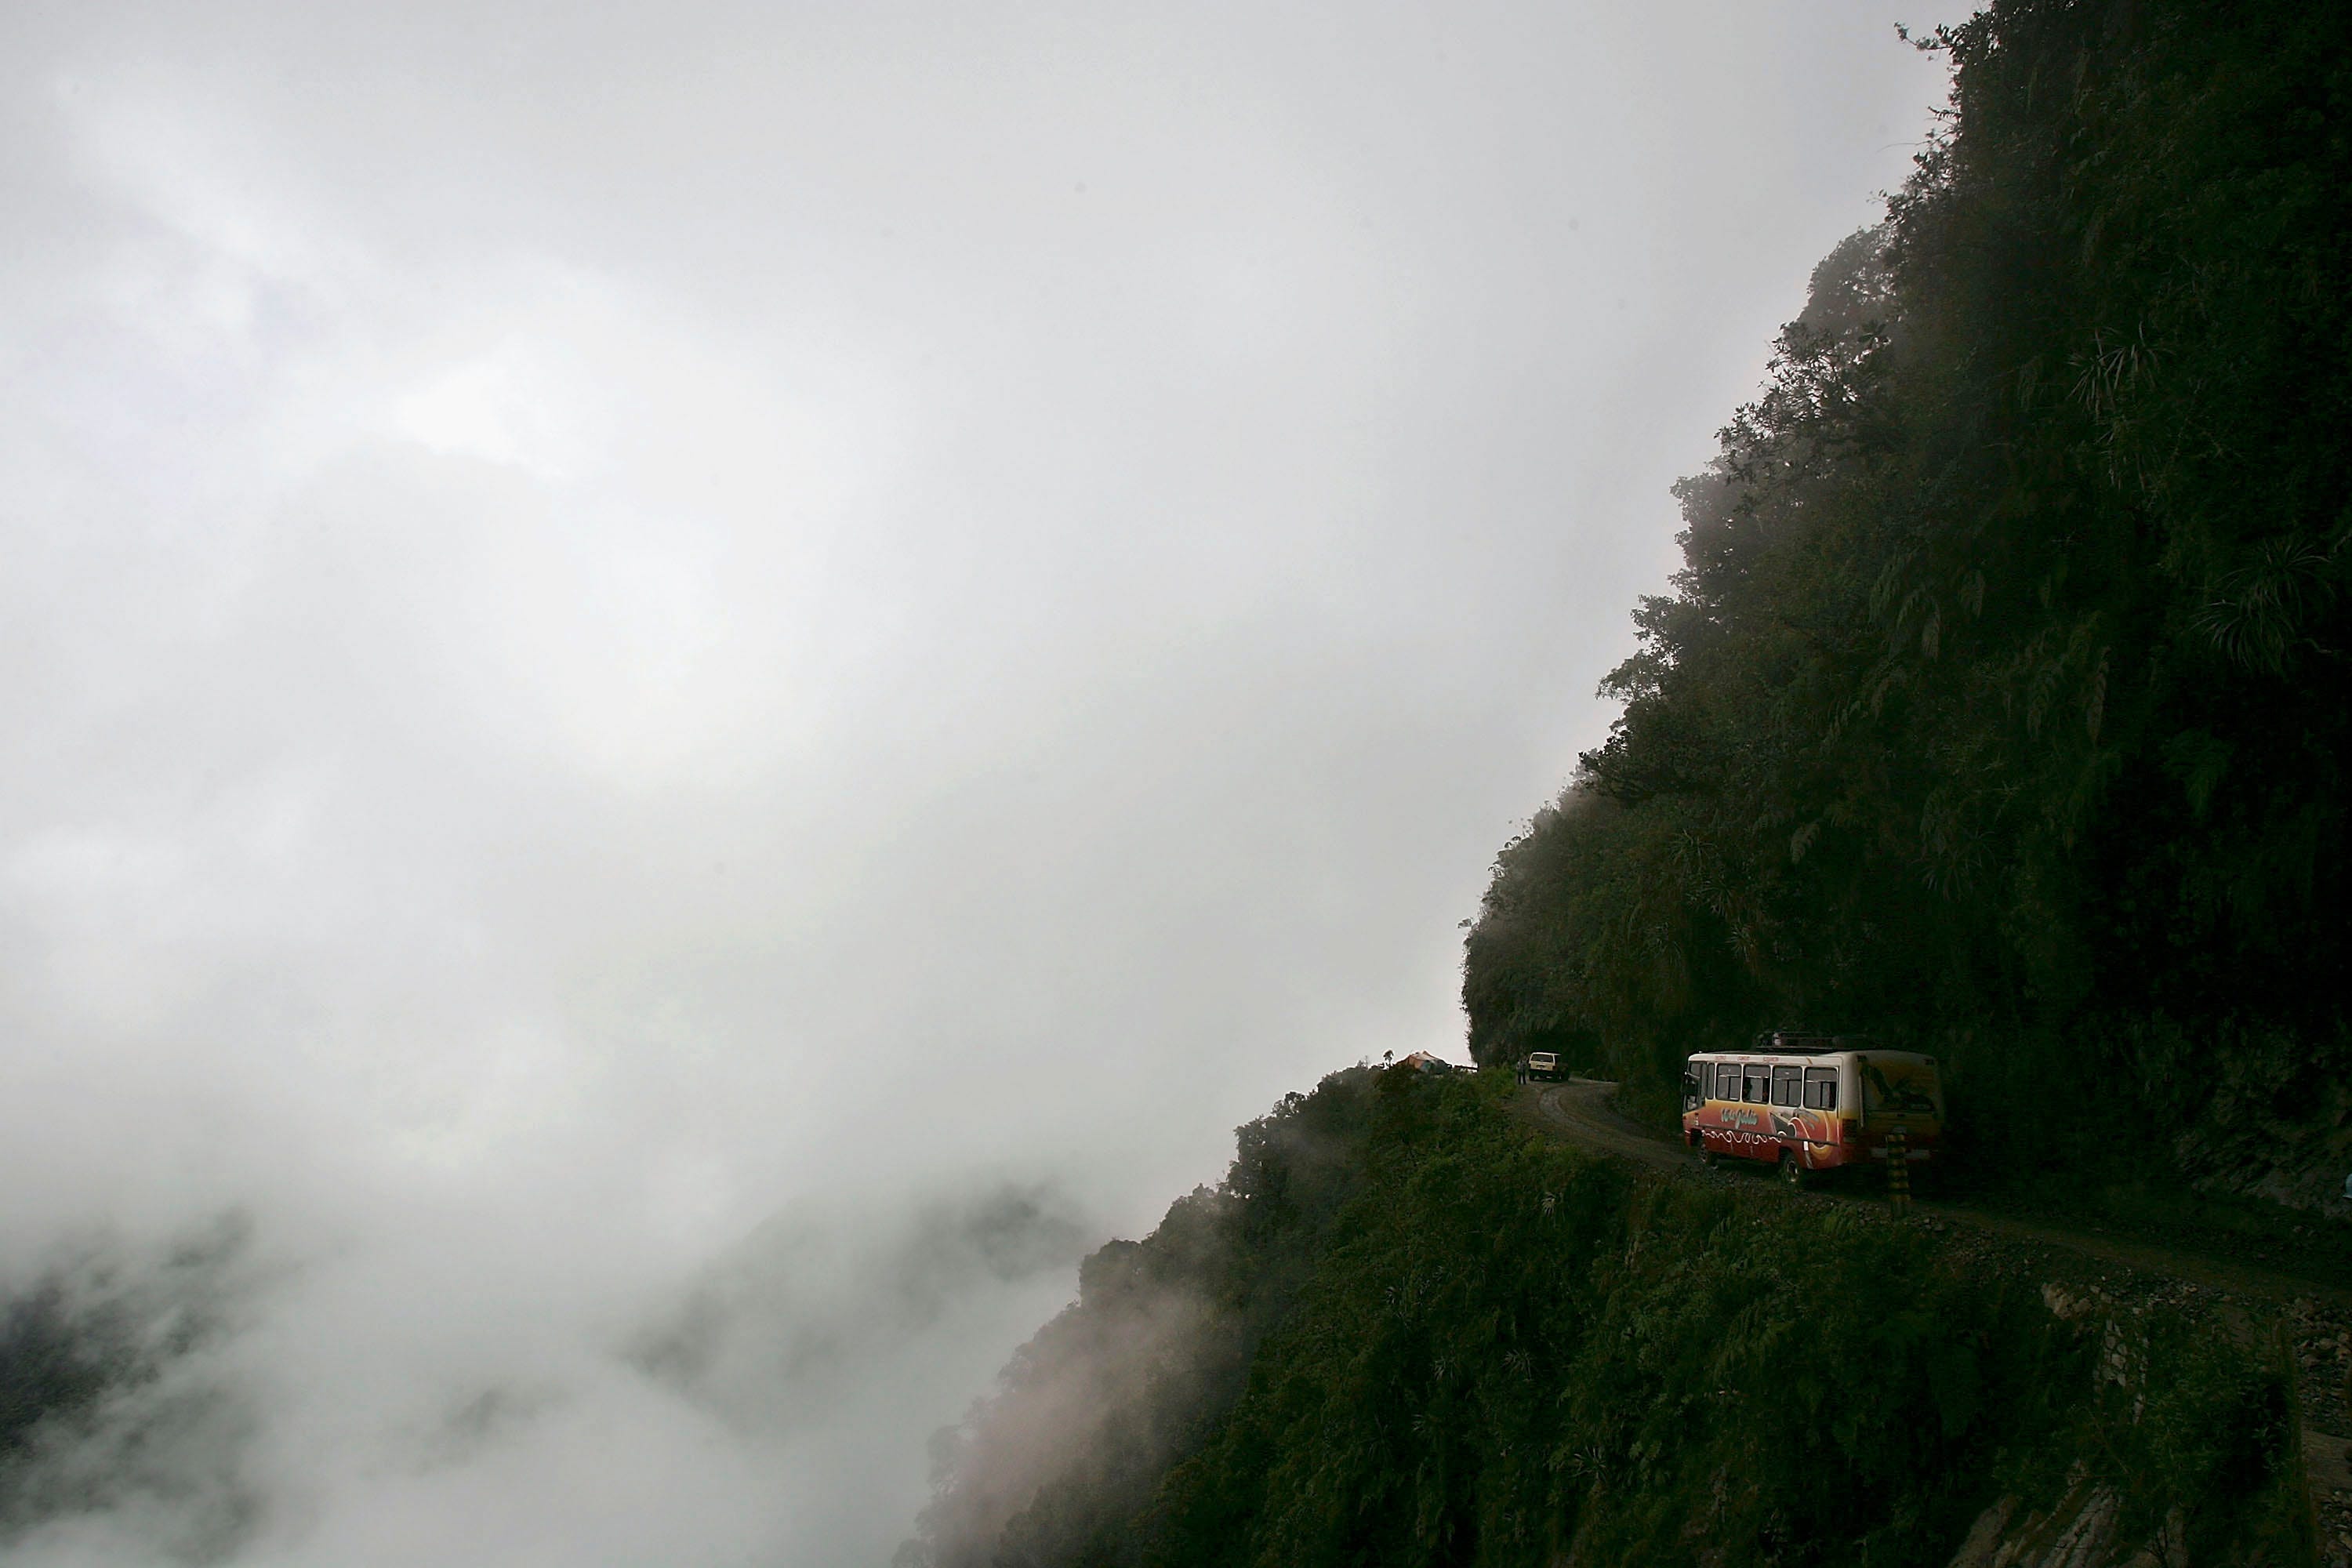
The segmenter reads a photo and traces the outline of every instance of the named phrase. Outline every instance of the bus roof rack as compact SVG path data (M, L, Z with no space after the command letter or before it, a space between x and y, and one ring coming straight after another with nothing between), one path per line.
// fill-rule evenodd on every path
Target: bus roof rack
M1870 1047L1874 1043L1870 1037L1863 1035L1828 1035L1800 1029L1782 1029L1759 1033L1748 1049L1755 1053L1810 1055L1829 1054L1846 1050Z

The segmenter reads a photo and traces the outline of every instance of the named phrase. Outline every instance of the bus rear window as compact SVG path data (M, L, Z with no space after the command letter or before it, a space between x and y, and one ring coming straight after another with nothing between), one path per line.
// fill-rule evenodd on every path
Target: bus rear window
M1867 1058L1858 1063L1866 1109L1872 1112L1884 1110L1916 1116L1939 1115L1937 1092L1938 1085L1935 1068L1922 1063Z

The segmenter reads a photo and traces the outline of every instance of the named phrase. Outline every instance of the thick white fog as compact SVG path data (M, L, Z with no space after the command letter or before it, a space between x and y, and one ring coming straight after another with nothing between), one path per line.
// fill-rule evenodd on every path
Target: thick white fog
M1072 1289L1079 1253L1221 1171L1233 1126L1339 1064L1428 1047L1459 1059L1458 942L1494 851L1606 730L1593 684L1628 647L1625 611L1674 565L1671 479L1701 465L1818 259L1900 182L1944 88L1940 64L1897 43L1898 0L1753 5L887 5L10 2L0 16L0 1292L18 1338L76 1323L157 1371L6 1454L0 1557L29 1564L824 1564L886 1562L924 1494L927 1442Z

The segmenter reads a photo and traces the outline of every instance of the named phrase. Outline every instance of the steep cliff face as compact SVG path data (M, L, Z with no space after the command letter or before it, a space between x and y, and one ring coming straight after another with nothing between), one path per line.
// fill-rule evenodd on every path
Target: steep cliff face
M1679 487L1684 570L1633 613L1640 650L1602 682L1623 713L1559 797L1501 853L1468 946L1464 994L1480 1061L1559 1046L1664 1102L1684 1054L1788 1024L1860 1030L1938 1055L1979 1169L2007 1175L2095 1163L2180 1172L2215 1187L2318 1207L2352 1169L2352 1028L2343 1005L2352 710L2338 700L2352 641L2352 250L2342 245L2342 192L2352 180L2352 10L2283 0L2002 0L1939 39L1956 68L1952 111L1885 221L1825 258L1758 400L1732 416L1717 462Z
M2282 1561L2298 1529L2290 1403L2270 1326L2259 1311L2212 1291L2093 1266L1932 1220L1896 1224L1868 1205L1797 1198L1756 1183L1675 1181L1603 1163L1530 1135L1508 1110L1510 1087L1358 1070L1247 1131L1234 1181L1181 1203L1159 1234L1097 1255L1079 1301L1016 1357L997 1392L943 1447L939 1495L904 1564L1533 1563L2069 1563ZM1291 1144L1266 1130L1310 1120L1323 1133Z
M1134 1531L1171 1467L1198 1451L1238 1400L1266 1332L1288 1319L1315 1268L1336 1215L1364 1191L1374 1097L1370 1069L1328 1078L1313 1094L1289 1096L1266 1117L1238 1130L1236 1156L1223 1182L1181 1198L1144 1241L1112 1241L1081 1266L1079 1299L1016 1354L993 1396L934 1442L935 1496L901 1561L946 1568L976 1568L1003 1559L1043 1563L1114 1561L1134 1546Z

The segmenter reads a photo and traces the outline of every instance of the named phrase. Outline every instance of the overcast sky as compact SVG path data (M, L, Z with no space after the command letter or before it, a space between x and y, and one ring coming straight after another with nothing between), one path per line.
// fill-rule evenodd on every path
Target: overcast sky
M840 1563L884 1558L922 1491L923 1441L1072 1289L1071 1234L1133 1233L1224 1162L1233 1126L1338 1065L1425 1047L1459 1058L1458 942L1494 852L1606 730L1592 687L1629 647L1626 611L1674 565L1672 479L1702 465L1820 257L1904 178L1944 79L1892 30L1955 17L1895 1L1481 5L226 5L0 0L0 1289L100 1236L128 1255L239 1208L255 1238L205 1385L235 1393L240 1563ZM781 1379L762 1417L652 1378L626 1352L715 1259L777 1247L804 1262L762 1310L869 1331L851 1377ZM921 1217L1009 1184L1037 1197L1045 1240L1011 1268L978 1262L900 1320L846 1305L938 1243ZM17 1540L26 1563L159 1561L180 1527L126 1505ZM453 1449L430 1434L494 1394L507 1413Z

